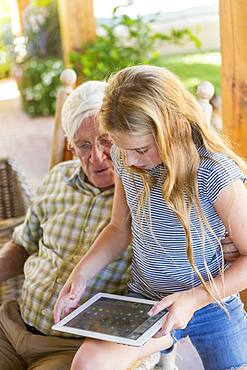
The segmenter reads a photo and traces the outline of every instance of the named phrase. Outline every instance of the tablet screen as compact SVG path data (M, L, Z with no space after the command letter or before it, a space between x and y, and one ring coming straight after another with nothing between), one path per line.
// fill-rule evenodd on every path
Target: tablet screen
M161 311L160 313L152 317L147 314L153 305L154 304L147 304L138 302L126 301L118 299L114 299L101 297L90 306L81 312L75 317L66 323L65 326L90 331L107 334L119 337L123 337L134 340L138 338L158 321L166 312L166 310Z

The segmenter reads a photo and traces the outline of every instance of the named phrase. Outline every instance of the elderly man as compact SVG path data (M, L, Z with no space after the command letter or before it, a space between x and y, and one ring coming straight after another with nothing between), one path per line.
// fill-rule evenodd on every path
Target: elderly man
M0 370L10 370L36 369L43 370L69 369L72 359L82 340L52 330L53 320L53 310L58 294L74 266L90 247L97 236L110 220L114 188L114 176L110 153L111 142L108 136L99 131L96 114L101 104L105 83L92 81L82 85L73 92L65 103L62 114L64 130L77 160L61 163L50 171L39 188L27 213L24 223L15 229L12 240L3 247L0 254L0 281L4 281L24 271L24 282L19 301L4 302L0 308ZM129 267L131 256L131 247L130 249L105 269L94 279L88 285L84 300L101 291L121 294L125 292L129 274Z

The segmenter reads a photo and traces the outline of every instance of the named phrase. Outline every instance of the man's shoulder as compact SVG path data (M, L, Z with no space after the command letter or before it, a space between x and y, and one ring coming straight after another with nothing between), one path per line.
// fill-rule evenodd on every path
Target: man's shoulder
M51 189L54 184L63 183L69 183L70 179L74 178L79 171L81 167L80 162L77 160L70 160L68 161L62 162L54 166L47 174L37 191L37 195L40 194L46 193L48 188Z
M56 165L49 171L48 175L61 174L69 177L73 175L79 168L80 170L80 161L78 160L68 160L70 161L65 161L60 163Z

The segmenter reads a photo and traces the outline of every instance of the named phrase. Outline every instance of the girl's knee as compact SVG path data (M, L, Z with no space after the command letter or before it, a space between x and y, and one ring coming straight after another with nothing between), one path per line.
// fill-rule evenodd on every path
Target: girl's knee
M79 361L76 359L73 360L73 361L70 369L73 370L91 370L94 368L91 365L81 361Z
M72 362L71 369L72 370L94 370L98 368L102 365L102 357L100 341L87 339L81 346L77 352Z
M136 349L132 349L129 347L123 345L119 345L115 343L87 339L85 341L77 352L74 358L71 366L71 370L93 370L97 369L106 370L126 369L129 367L128 365L136 360L136 354L135 356Z
M84 359L80 356L79 356L76 354L72 362L71 367L70 369L73 370L90 370L90 364L87 363L86 359Z
M87 356L83 354L78 355L78 353L77 353L74 358L71 365L71 370L93 370L98 368L99 362L97 365L97 360L95 364L95 360L93 355L92 355L91 359L89 355Z

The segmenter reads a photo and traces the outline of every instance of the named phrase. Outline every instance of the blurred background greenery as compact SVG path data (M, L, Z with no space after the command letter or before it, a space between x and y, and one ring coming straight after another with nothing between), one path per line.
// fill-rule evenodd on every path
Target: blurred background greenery
M164 66L168 68L180 77L180 78L189 90L194 93L197 86L200 82L205 80L209 81L214 85L216 94L220 95L221 90L220 83L220 76L221 56L220 52L211 51L211 52L188 54L173 56L161 57L159 63L159 64Z
M220 73L221 57L219 51L200 52L201 43L200 38L188 27L180 27L172 28L168 31L157 31L155 25L160 17L160 13L149 15L128 15L123 12L123 6L115 6L110 18L98 21L96 39L92 42L83 45L80 49L73 51L70 55L71 67L76 70L78 77L78 83L91 79L105 79L113 72L129 65L138 64L153 64L167 67L177 74L189 90L194 93L197 85L204 80L210 80L215 86L216 94L220 95ZM62 52L57 0L31 0L22 13L23 29L23 36L13 37L10 24L10 9L8 0L1 0L0 11L0 78L15 77L21 94L23 110L31 116L46 116L54 114L56 96L59 85L59 76L64 67L62 56ZM197 49L196 53L191 54L167 55L161 51L164 44L172 44L180 46L182 52L187 42L193 43Z

